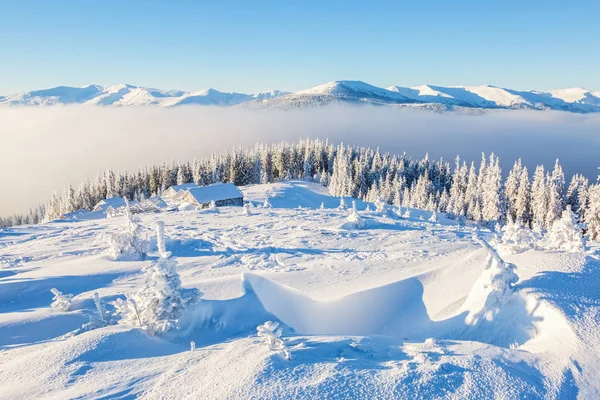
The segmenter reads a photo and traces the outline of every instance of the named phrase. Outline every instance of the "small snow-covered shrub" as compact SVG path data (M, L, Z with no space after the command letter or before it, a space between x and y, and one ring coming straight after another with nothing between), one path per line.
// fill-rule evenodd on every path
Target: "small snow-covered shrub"
M263 204L263 208L271 208L272 206L268 198L265 198L265 200Z
M71 308L73 295L71 294L64 294L55 288L50 289L54 296L52 300L51 307L58 310L63 311L70 311Z
M411 215L411 211L407 208L405 212L402 215L403 218L410 219Z
M515 253L522 252L534 247L536 241L533 232L529 229L523 226L521 220L513 221L509 214L508 222L502 229L503 234L501 240L498 241L498 247L502 252Z
M572 211L569 204L566 209L562 212L562 217L553 223L547 235L547 248L564 250L570 252L580 252L585 250L585 241L582 235L581 229L578 223L575 215Z
M162 257L159 260L144 268L145 280L143 287L137 292L128 296L125 300L119 299L112 303L116 309L116 315L121 317L120 323L131 326L139 326L151 335L155 335L174 330L179 329L185 313L189 308L199 300L199 292L194 289L182 289L180 278L175 268L177 264L176 260Z
M368 203L365 210L366 212L370 212L372 211L370 206Z
M125 211L123 216L124 220L122 225L118 228L117 232L102 233L101 238L109 245L108 250L109 257L114 260L140 260L144 259L148 251L148 242L142 236L142 229L137 218L134 217L130 210L128 201L125 198L126 204Z
M244 204L243 209L243 215L250 216L252 215L249 204Z
M210 204L209 202L209 210L216 210L216 202L214 200L211 200Z
M322 202L319 208L320 209L322 210L326 208L325 207L324 202Z
M347 208L347 206L344 197L342 197L344 196L340 197L340 203L338 207L339 210L346 210Z
M340 225L338 229L363 229L366 227L366 223L362 217L360 216L356 210L352 209L349 214L345 222Z
M104 327L108 325L112 324L116 322L112 317L109 312L106 311L97 292L94 292L94 302L96 309L96 313L91 314L88 322L81 326L81 328L75 331L75 334L80 334L92 330Z
M434 211L433 210L431 217L429 218L429 222L436 223L438 222L437 213Z
M262 325L257 326L257 336L261 337L268 346L270 350L279 353L286 359L290 360L290 354L281 337L283 331L281 327L278 330L279 322L267 321Z

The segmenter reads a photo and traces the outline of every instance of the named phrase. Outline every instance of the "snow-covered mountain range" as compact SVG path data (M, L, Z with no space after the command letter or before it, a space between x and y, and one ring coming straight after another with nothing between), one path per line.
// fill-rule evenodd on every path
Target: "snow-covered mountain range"
M387 88L380 88L361 81L334 81L311 88L291 93L279 90L250 94L221 92L212 88L196 92L188 92L177 90L162 90L123 84L106 87L91 85L83 87L73 87L61 86L53 88L5 96L0 96L0 106L46 106L60 104L84 104L122 106L137 106L156 105L166 107L185 105L240 106L251 108L295 108L310 107L338 103L365 104L423 108L436 110L493 109L514 109L557 110L582 113L600 112L600 92L581 88L554 90L548 92L515 90L488 85L478 86L440 86L426 85L411 87L391 86Z

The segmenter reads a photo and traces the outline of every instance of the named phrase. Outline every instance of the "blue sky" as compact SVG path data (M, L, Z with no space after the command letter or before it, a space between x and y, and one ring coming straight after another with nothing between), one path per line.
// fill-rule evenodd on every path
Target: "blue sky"
M340 79L359 79L379 86L428 84L449 85L490 84L518 89L548 89L580 86L600 90L600 22L600 1L321 1L152 1L87 1L7 0L0 2L0 93L5 94L60 85L110 84L125 83L169 89L198 90L211 87L226 91L250 92L271 89L297 90Z

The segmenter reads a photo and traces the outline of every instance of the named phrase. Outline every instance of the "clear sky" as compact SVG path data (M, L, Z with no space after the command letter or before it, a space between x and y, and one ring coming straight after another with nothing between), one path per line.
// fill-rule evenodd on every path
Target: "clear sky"
M46 0L0 0L0 95L61 85L81 86L92 83L103 85L124 83L168 89L199 90L210 87L226 91L252 92L270 89L298 90L333 80L358 79L378 86L431 84L446 85L490 84L518 89L549 89L579 86L600 90L600 1L366 1L258 0L222 1Z

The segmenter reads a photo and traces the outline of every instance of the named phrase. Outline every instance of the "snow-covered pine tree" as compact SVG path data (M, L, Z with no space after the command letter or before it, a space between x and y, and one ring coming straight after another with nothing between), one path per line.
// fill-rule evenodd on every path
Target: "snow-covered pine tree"
M195 289L182 289L180 278L176 270L177 263L175 259L161 257L156 261L142 270L145 280L144 284L140 290L128 296L125 300L119 299L112 303L115 308L115 314L121 318L120 323L129 326L139 327L151 335L157 335L181 328L186 312L199 301L200 293Z
M501 171L498 158L492 153L490 156L489 166L485 169L485 176L483 181L482 194L482 202L481 206L482 218L485 222L494 226L501 221L503 214L503 194L501 175Z
M549 175L547 178L547 183L545 191L548 199L547 204L547 212L545 221L545 225L550 228L554 222L560 218L563 208L562 206L561 191L555 180L554 181Z
M518 218L517 213L517 206L519 187L520 186L522 170L521 159L518 159L514 164L512 168L509 173L504 186L504 193L506 201L507 211L507 221L509 216L513 221Z
M572 211L577 215L579 221L583 221L583 217L584 211L587 205L588 197L588 188L589 184L587 178L579 174L575 174L572 178L569 187L567 191L567 198L566 203L571 206Z
M529 226L531 222L531 213L530 209L531 195L531 191L527 167L523 167L520 176L516 198L514 202L515 220L521 220L525 225Z
M588 194L588 202L587 207L584 214L584 219L587 230L588 237L592 240L600 240L600 184L594 184L589 186Z
M579 252L585 250L585 242L581 232L581 228L578 223L575 215L569 206L562 212L561 218L555 221L548 232L547 239L547 247L553 249L560 249L572 252Z
M533 177L533 182L531 188L531 206L533 222L540 221L543 225L546 220L548 212L548 194L546 190L546 178L543 164L536 167Z
M144 259L148 251L148 242L142 238L142 229L137 218L131 212L128 201L124 198L126 205L123 217L123 223L116 232L103 233L101 237L108 245L108 256L114 260L140 260Z

